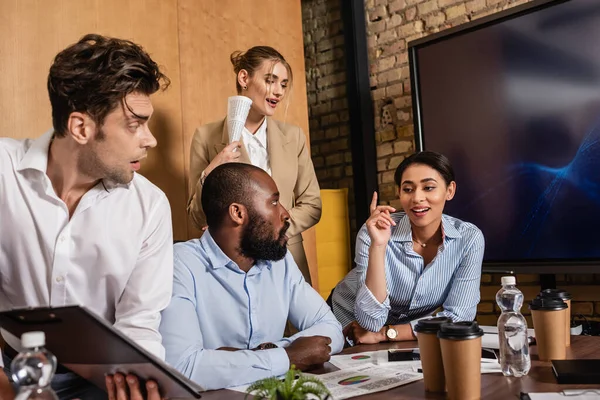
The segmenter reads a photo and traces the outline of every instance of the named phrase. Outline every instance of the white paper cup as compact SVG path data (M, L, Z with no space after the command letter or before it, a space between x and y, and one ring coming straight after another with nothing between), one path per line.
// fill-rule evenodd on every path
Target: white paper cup
M230 143L241 139L243 129L252 104L252 100L245 96L232 96L228 98L228 102L227 125Z

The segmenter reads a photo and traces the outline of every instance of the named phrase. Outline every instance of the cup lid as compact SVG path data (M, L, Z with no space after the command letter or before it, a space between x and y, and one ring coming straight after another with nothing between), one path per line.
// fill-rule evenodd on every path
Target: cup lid
M558 298L564 300L569 300L573 297L570 293L565 290L561 289L545 289L540 292L539 296L542 297Z
M479 337L483 336L484 332L479 326L477 322L473 321L465 321L461 322L448 323L441 325L440 330L438 333L438 338L442 339L457 340L464 340L475 339Z
M450 318L446 317L434 317L436 318L431 318L419 320L414 329L415 332L428 333L436 333L439 331L442 324L452 322Z
M531 301L529 305L530 310L555 311L562 310L567 308L567 304L563 300L559 298L546 297L542 297L538 296Z

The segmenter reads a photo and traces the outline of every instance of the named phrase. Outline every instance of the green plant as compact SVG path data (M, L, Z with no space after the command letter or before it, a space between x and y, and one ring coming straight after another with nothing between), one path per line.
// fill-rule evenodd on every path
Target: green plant
M273 377L267 378L256 382L249 386L246 391L246 397L253 395L255 399L264 400L304 400L308 395L312 395L316 398L323 400L329 399L331 395L329 391L323 383L317 378L307 376L302 374L292 366L285 376L283 380Z

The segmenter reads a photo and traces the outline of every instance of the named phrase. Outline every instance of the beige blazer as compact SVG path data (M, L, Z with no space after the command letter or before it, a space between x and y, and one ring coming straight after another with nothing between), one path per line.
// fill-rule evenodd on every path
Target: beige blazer
M273 178L280 192L280 202L289 212L291 218L288 233L288 247L308 283L311 282L306 258L303 247L301 233L316 224L321 216L321 203L319 186L306 142L306 137L299 127L267 118L267 148ZM190 162L190 196L187 207L187 212L198 229L206 225L206 220L201 204L202 185L198 182L202 172L221 150L229 144L229 138L226 119L197 128L192 140ZM251 164L250 159L243 145L240 149L240 162Z

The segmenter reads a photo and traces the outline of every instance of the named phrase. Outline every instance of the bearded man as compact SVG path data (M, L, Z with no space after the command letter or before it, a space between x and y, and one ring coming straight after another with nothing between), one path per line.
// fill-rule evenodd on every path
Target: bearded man
M284 374L293 365L302 370L308 370L329 360L331 354L341 351L344 341L341 326L323 299L304 279L286 246L290 215L279 201L279 193L274 181L264 170L248 164L228 163L215 168L205 179L201 201L207 217L208 229L201 238L174 245L174 274L173 295L170 305L163 311L160 329L166 351L166 360L186 376L207 389L216 389L250 383L266 377ZM287 338L283 337L287 319L299 329L299 333Z

